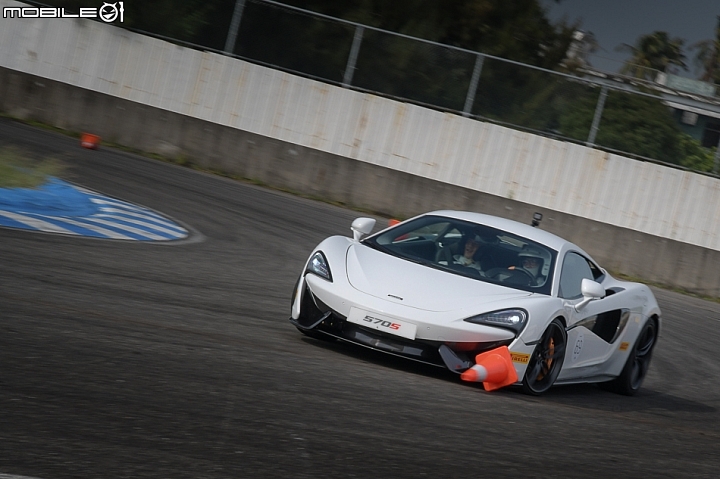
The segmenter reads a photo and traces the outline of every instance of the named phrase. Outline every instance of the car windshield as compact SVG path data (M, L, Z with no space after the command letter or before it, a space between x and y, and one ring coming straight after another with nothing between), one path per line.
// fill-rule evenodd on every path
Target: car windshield
M549 295L557 252L547 247L523 237L485 225L449 218L429 215L419 218L363 240L363 244L391 255L450 273L526 291Z

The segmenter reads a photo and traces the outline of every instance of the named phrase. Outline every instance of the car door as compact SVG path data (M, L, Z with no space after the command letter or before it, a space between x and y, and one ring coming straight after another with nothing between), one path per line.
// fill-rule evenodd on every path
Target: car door
M563 371L558 379L570 379L594 376L602 373L605 363L617 347L616 340L627 323L630 312L622 306L624 299L622 294L608 294L602 299L591 301L578 311L575 307L582 300L581 283L584 278L602 283L604 273L589 259L578 252L570 251L565 254L561 270L559 295L565 302L567 325L567 346Z

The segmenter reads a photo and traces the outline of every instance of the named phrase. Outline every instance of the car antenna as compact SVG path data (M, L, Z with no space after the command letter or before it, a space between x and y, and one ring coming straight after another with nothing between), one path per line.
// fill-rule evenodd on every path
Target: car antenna
M541 213L537 212L536 211L533 215L533 219L531 223L532 226L534 227L538 227L543 216Z

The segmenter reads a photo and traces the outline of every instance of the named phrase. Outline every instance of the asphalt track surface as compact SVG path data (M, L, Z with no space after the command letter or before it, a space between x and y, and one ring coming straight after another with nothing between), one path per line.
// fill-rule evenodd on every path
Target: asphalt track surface
M410 478L433 477L717 477L720 466L720 358L720 304L655 289L664 314L664 328L644 387L634 398L619 396L590 385L560 387L537 399L508 388L488 394L481 386L464 384L452 373L379 355L359 348L305 338L287 321L291 288L312 246L329 234L347 234L355 212L105 148L95 151L80 149L77 140L0 119L0 145L16 145L31 154L59 158L70 167L65 178L93 190L160 211L194 230L190 240L168 243L145 243L73 237L0 228L0 474L41 478L151 478L334 477Z

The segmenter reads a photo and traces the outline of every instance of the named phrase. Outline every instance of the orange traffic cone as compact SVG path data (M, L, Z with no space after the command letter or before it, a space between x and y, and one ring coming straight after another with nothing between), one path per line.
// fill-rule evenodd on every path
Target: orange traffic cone
M388 221L388 226L393 226L400 223L400 221L396 219L391 219L389 220Z
M461 379L466 381L475 382L483 382L484 390L491 391L517 382L518 378L507 345L502 347L476 355L476 364L461 374Z
M100 137L96 135L88 133L81 133L80 142L82 147L90 149L97 149L99 145L100 141Z

